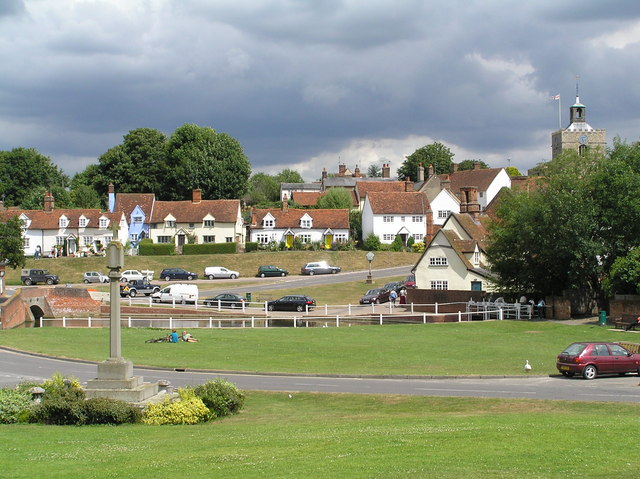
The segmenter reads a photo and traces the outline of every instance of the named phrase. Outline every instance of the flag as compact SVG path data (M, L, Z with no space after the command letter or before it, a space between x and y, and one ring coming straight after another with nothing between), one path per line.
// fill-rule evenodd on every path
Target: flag
M555 100L560 100L560 96L559 94L557 95L551 96L550 99Z

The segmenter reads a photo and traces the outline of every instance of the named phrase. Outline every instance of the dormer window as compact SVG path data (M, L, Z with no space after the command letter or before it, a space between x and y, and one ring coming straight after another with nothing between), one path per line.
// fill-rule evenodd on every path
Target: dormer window
M134 216L133 219L133 223L135 224L139 224L143 222L143 218L140 216Z
M263 221L263 227L267 228L269 227L273 227L275 226L275 222L273 219L269 219L265 218Z
M61 217L59 220L59 227L62 228L67 228L68 226L69 221L68 220L66 217Z
M176 221L174 220L166 220L165 223L165 227L168 228L176 228Z
M101 229L107 229L108 227L108 219L106 218L100 218L99 223L100 230Z
M209 227L211 228L215 226L215 220L204 220L204 227Z
M312 221L309 219L301 219L301 222L300 227L303 228L311 228L312 225Z
M79 220L79 227L81 228L85 228L87 224L87 219L83 217L80 217Z

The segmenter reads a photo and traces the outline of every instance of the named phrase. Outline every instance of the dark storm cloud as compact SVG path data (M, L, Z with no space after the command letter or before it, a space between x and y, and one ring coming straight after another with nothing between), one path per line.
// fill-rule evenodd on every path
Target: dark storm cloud
M580 75L580 96L588 108L587 122L630 140L637 140L639 86L634 82L640 37L640 7L628 2L568 1L447 1L329 0L308 2L288 0L250 1L168 0L95 2L36 0L0 4L0 53L6 73L0 76L0 149L26 146L38 148L70 173L83 169L130 130L141 127L157 128L168 134L183 123L192 122L231 134L241 142L255 170L271 171L294 165L313 180L326 162L359 164L362 169L384 157L395 170L406 155L436 139L456 151L456 160L481 157L494 166L506 166L506 157L523 170L550 156L550 133L558 127L557 103L549 99L550 94L562 94L563 124L575 93L575 75Z

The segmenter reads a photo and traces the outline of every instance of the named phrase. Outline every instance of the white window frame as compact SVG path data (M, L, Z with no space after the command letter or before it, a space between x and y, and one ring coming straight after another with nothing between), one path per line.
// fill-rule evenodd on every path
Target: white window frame
M448 265L448 261L447 257L430 257L429 260L429 266L432 267L447 267Z
M263 227L266 228L273 228L275 225L275 221L272 219L263 219Z
M203 223L203 227L207 228L211 228L215 227L215 220L211 220L211 219L209 220L204 220Z
M389 215L384 215L383 218L383 222L386 223L393 223L394 221L394 217Z
M108 226L108 219L104 218L101 218L99 221L99 228L102 229L106 229Z
M444 219L448 218L451 214L452 213L451 210L438 210L438 219Z
M300 227L303 228L308 229L312 228L312 220L310 219L301 219L300 222Z
M301 233L297 235L297 238L304 244L310 243L311 241L311 234L307 233Z
M418 215L414 215L413 217L412 215L412 222L415 223L423 223L423 216Z
M172 242L172 238L171 236L163 235L157 237L157 243L160 244L169 244Z
M93 236L83 236L83 244L88 247L92 245L94 240Z
M255 235L256 242L260 244L268 244L269 242L269 235L265 233L260 233Z
M176 221L174 220L166 220L165 223L165 228L171 228L175 229L176 227Z
M88 221L86 218L81 217L80 219L79 217L79 228L86 228Z
M69 220L67 218L61 217L59 220L59 228L67 228L69 224Z
M394 234L390 234L386 233L384 234L383 235L383 241L394 241L396 235Z
M424 234L414 234L413 237L415 241L419 241L420 242L424 240Z
M448 290L448 280L431 280L430 283L430 289L435 290Z
M203 243L215 243L215 235L203 235Z

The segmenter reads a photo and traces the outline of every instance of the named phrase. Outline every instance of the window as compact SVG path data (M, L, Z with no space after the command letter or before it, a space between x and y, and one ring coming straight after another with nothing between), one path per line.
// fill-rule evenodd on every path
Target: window
M347 234L345 233L337 233L339 234L334 234L334 236L333 241L337 243L346 243L347 241Z
M307 228L307 229L312 227L312 223L311 219L301 219L300 223L300 227L303 228Z
M438 210L438 218L440 219L444 219L449 218L447 217L451 215L451 210Z
M143 218L140 216L134 216L133 221L134 224L139 224L143 222Z
M429 266L447 266L448 262L446 257L430 257L429 260Z
M400 219L400 221L404 223L405 221L405 216L401 216Z
M430 289L437 290L448 290L448 281L446 280L432 280L430 283Z
M296 237L298 237L302 243L310 243L311 241L311 235L309 234L300 234Z
M479 197L482 198L484 197L484 192L480 191L482 192L479 192Z
M394 221L394 217L392 216L383 216L383 222L388 223L390 223Z
M191 229L195 228L194 227L194 223L189 223L189 226L187 226Z
M82 217L80 218L79 219L79 227L81 228L85 228L87 224L87 219Z
M424 237L424 235L422 234L414 234L413 237L415 241L423 241Z
M108 219L104 218L100 218L99 223L99 227L100 229L104 229L108 228Z
M23 248L29 248L30 242L30 238L28 237L23 237L22 241L23 243Z
M109 244L113 239L113 237L111 236L104 236L103 241L104 239L104 244Z
M215 235L203 235L203 243L215 243Z
M157 241L157 243L162 243L164 244L171 243L171 236L158 236Z
M56 245L59 246L63 246L65 242L65 237L63 236L56 236Z
M275 223L273 219L264 219L263 222L263 227L267 228L268 227L274 227L274 223Z
M165 227L168 228L176 228L176 221L174 220L168 220L166 221L165 222Z
M156 223L152 223L151 225L150 223L150 229L155 229L157 228L157 224Z
M215 220L204 220L204 227L210 227L210 228L214 227L215 223Z
M88 247L92 245L93 243L93 237L91 236L84 236L83 239L83 244Z
M423 221L423 216L412 216L412 222L415 223L422 223Z
M130 240L133 241L138 241L139 237L139 235L134 233L135 234L130 234Z
M68 225L68 219L63 217L59 219L59 227L62 228L66 228Z
M475 251L474 254L474 264L479 264L480 262L480 255L479 251Z
M268 244L269 242L269 238L267 234L257 234L255 238L256 238L256 242L257 242L260 244Z
M225 237L225 242L229 243L233 242L233 237Z
M383 234L383 241L393 241L395 239L395 235L393 234Z

